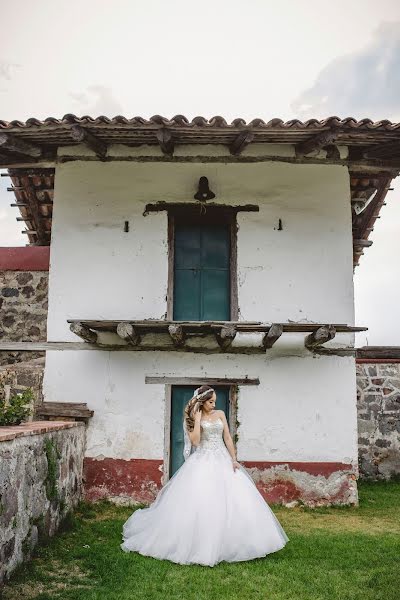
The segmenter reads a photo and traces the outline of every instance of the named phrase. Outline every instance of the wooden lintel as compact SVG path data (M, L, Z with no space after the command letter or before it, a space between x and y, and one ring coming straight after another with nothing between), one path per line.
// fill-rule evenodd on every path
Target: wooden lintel
M178 385L192 385L197 386L205 384L213 386L222 385L259 385L260 381L259 378L221 378L197 377L179 377L157 376L145 376L145 384L155 384Z
M283 332L283 328L282 324L272 324L268 332L263 336L262 345L265 350L271 348L280 337Z
M230 347L232 343L236 336L237 331L234 325L225 326L215 333L216 339L221 349L225 351Z
M88 408L86 403L43 402L35 407L35 415L42 417L72 417L80 419L88 419L92 417L95 411L88 409Z
M173 324L168 326L168 332L173 342L174 346L178 347L182 347L184 345L186 337L185 333L182 326L178 324Z
M73 125L71 128L71 135L74 141L84 143L95 153L97 157L101 158L105 158L107 153L107 144L105 143L96 136L86 129L78 125Z
M0 132L0 149L8 151L13 152L34 158L39 158L42 154L42 150L41 148L16 137L15 136L5 132Z
M120 338L127 342L131 345L136 346L140 344L141 339L139 334L135 328L131 323L127 322L120 322L117 327L117 333Z
M165 128L161 128L156 131L156 137L163 154L167 155L172 156L174 152L174 145L171 132Z
M336 333L336 328L332 325L325 325L320 327L314 331L306 337L304 343L306 348L312 350L331 340L335 337Z
M170 202L160 201L154 204L147 204L143 213L144 216L151 212L157 212L164 211L175 212L189 210L199 211L199 202ZM239 205L235 206L231 205L224 205L216 203L207 202L207 211L223 212L229 212L233 213L242 212L259 212L259 205Z
M249 131L243 131L238 135L232 143L229 148L231 154L235 156L240 155L243 150L254 140L254 134Z
M70 330L76 335L83 339L87 342L92 343L96 343L98 337L97 333L81 323L77 322L70 324Z
M296 144L295 148L296 156L303 156L307 155L324 147L330 145L335 141L338 136L338 132L334 130L329 130L318 134L305 141Z

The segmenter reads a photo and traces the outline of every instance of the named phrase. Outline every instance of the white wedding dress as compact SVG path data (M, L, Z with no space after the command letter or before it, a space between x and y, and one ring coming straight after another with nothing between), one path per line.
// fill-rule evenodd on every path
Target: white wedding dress
M249 560L275 552L283 548L289 539L275 515L261 495L251 477L242 465L234 472L231 457L223 441L223 420L219 417L213 421L201 420L201 438L198 446L160 491L152 504L147 508L135 510L123 526L123 542L120 547L126 552L135 551L141 554L182 564L196 564L212 566L222 561L232 562Z

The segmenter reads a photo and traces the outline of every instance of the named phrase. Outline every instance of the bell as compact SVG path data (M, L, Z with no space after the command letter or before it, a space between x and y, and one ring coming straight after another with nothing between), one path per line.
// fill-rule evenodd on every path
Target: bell
M209 200L215 198L215 194L211 191L209 187L208 178L204 176L203 176L199 178L198 190L194 196L195 199L201 201Z

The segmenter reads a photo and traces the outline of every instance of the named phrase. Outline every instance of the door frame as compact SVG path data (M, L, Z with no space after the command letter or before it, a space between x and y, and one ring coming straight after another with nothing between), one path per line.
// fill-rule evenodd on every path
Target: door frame
M238 423L237 416L238 384L230 382L228 383L220 382L216 383L216 379L203 378L199 384L199 378L194 378L191 380L187 378L183 378L182 383L165 384L165 411L164 434L164 450L163 473L163 480L162 485L165 485L170 478L170 464L171 442L171 416L172 394L172 387L181 385L186 386L190 385L197 386L203 384L224 386L229 388L229 415L228 424L236 452L236 436Z
M203 218L205 223L218 222L228 224L230 228L230 321L238 321L238 295L237 272L237 212L230 210L224 210L224 207L207 207L207 217L198 216L199 221ZM173 211L168 211L168 271L167 294L167 320L173 320L174 284L174 257L175 235L175 223L177 218L186 218L192 220L199 214L199 207L196 207L198 213L195 213L192 207L182 207L182 209Z

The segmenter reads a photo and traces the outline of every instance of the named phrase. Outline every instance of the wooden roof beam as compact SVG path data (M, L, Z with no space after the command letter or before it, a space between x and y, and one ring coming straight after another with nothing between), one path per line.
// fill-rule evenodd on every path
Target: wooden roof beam
M161 128L156 131L156 135L158 143L163 153L163 154L167 155L172 156L174 152L174 145L171 132L165 128Z
M400 140L393 140L395 141L387 142L382 144L378 144L368 147L363 153L363 157L367 159L392 158L396 159L396 158L400 159Z
M329 130L318 134L303 142L296 144L295 147L296 156L304 156L321 149L327 146L331 146L338 136L340 132L333 130ZM329 152L332 152L331 148Z
M25 141L5 132L0 132L0 149L9 152L17 153L26 156L34 158L39 158L42 154L42 149L39 147L30 143L25 142Z
M105 143L86 129L78 125L73 125L71 128L71 135L74 141L86 144L96 155L98 158L102 159L106 157L108 145Z
M235 156L240 155L243 150L254 140L254 134L249 131L244 131L238 134L238 135L229 147L230 153Z
M180 347L184 346L186 338L186 335L184 331L182 326L177 324L173 324L168 326L168 332L172 340L175 347Z
M227 350L231 345L236 336L237 331L235 325L229 325L223 327L215 333L217 342L220 347L223 351Z
M37 239L38 244L48 242L46 235L46 230L43 223L42 216L39 210L38 201L34 189L31 184L30 178L24 174L20 179L25 192L27 202L29 206L29 210L31 214L31 218L28 219L33 224L36 231Z
M129 344L133 346L137 346L140 344L141 338L136 328L130 323L124 322L120 322L117 326L117 332L118 336Z

